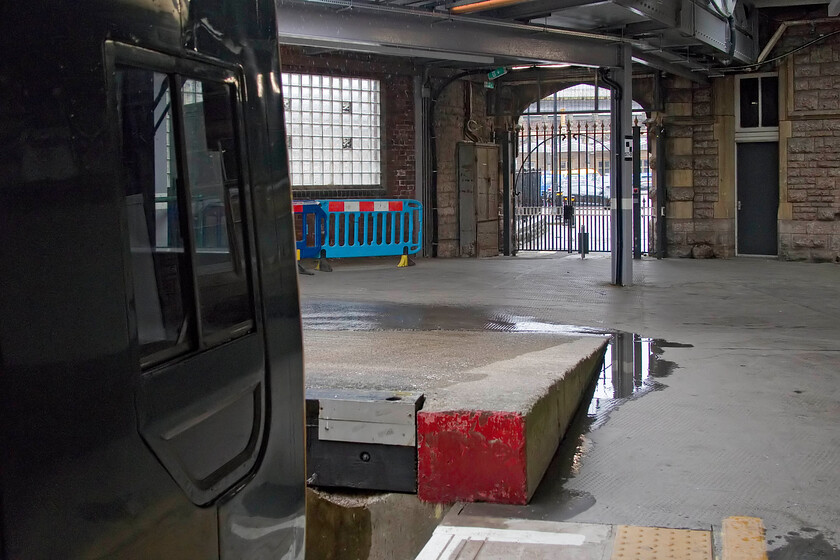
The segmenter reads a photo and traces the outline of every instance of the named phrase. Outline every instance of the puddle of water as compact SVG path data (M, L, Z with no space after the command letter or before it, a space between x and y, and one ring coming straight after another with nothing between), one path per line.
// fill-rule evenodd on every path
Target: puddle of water
M792 531L780 538L784 538L785 544L780 547L768 552L769 560L840 560L840 548L836 547L829 542L823 534L819 533L814 529L806 528L801 531L809 533L808 536ZM768 540L768 544L773 544L773 540Z

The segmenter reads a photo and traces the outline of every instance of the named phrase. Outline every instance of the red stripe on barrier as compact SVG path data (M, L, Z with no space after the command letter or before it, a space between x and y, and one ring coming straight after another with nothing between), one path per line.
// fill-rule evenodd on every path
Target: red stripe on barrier
M296 213L301 213L303 210L303 204L293 204L293 212Z
M401 201L389 201L389 211L402 211L403 209L403 202Z
M362 211L369 212L374 211L374 202L372 201L361 201L359 204L359 210Z
M343 212L344 210L344 202L329 202L328 209L329 207L329 211L334 212Z

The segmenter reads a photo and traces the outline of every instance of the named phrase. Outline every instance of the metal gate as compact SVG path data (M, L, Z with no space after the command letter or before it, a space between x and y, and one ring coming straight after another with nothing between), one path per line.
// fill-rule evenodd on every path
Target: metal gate
M610 182L610 129L604 121L567 122L556 125L547 122L528 124L520 131L516 180L516 245L518 251L558 251L577 252L580 248L579 243L586 241L590 252L607 252L611 251ZM641 137L641 164L634 181L639 193L634 192L634 199L639 201L640 227L635 236L643 255L652 253L655 208L649 197L650 177L646 137Z

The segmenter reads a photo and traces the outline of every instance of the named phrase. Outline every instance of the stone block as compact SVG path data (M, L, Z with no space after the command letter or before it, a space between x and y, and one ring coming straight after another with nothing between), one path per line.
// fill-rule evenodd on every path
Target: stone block
M714 208L699 207L695 203L694 213L694 217L698 219L710 219L714 218Z
M682 170L676 169L670 169L666 171L666 188L688 187L692 187L694 175L691 169Z
M840 257L833 251L829 249L817 249L810 251L810 261L818 263L840 262Z
M711 231L696 231L693 233L686 234L686 243L690 245L705 245L710 246L715 243L715 233Z
M693 201L695 194L693 187L672 187L667 189L667 197L669 201Z
M810 49L810 63L829 63L833 61L833 46L824 44L822 45L816 46Z
M667 130L668 138L679 138L686 137L691 138L693 135L694 127L690 125L670 125Z
M805 153L814 151L814 138L801 138L797 137L788 139L788 151L791 153Z
M691 249L691 254L692 258L697 259L706 259L715 257L715 253L711 245L705 244L700 244L698 245L694 245Z
M817 110L819 107L819 94L815 91L799 91L794 94L794 110Z
M788 202L805 202L808 198L808 192L804 189L794 189L790 187L790 183L788 183Z
M682 138L669 138L666 141L666 153L672 156L690 156L693 152L693 144L692 139L688 137Z
M817 236L826 236L831 235L834 231L834 224L830 222L819 221L815 221L807 224L807 234ZM813 213L817 214L819 210L817 210Z
M695 228L694 220L690 218L686 219L679 219L672 216L667 222L668 231L679 232L684 233L689 232L693 232Z
M823 236L803 235L791 235L792 242L792 246L797 249L802 249L825 248L827 240Z
M818 208L816 216L818 221L834 221L840 219L840 208Z
M803 78L819 76L820 74L820 70L822 65L818 64L798 64L794 66L794 78Z
M693 201L672 201L666 203L666 214L671 220L676 219L691 219L693 215Z
M690 155L680 156L673 155L668 157L668 165L670 169L681 170L690 170L694 168L694 157Z
M693 116L698 117L705 117L711 115L711 103L705 102L707 103L694 103L692 111Z
M679 88L679 89L669 88L665 90L665 103L690 103L693 97L692 90Z

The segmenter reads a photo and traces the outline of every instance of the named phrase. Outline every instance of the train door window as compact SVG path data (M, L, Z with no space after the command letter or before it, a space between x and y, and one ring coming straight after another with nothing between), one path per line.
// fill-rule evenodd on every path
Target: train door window
M182 227L183 220L181 199L178 190L178 168L171 114L170 79L164 74L140 69L126 68L117 72L118 108L122 129L122 155L127 177L127 214L137 331L142 359L169 357L188 351L193 342L188 332L192 305L189 281L189 256L185 249Z
M200 304L202 333L207 342L219 341L250 330L253 324L253 314L244 263L241 212L239 201L239 170L234 128L233 101L230 85L206 80L184 79L182 89L186 158L192 203L192 218L195 235L198 297Z
M143 367L148 367L189 351L209 347L253 331L254 311L247 273L240 193L240 163L235 123L235 91L229 82L196 79L129 67L117 67L118 113L122 128L122 149L128 184L126 200L137 333Z

